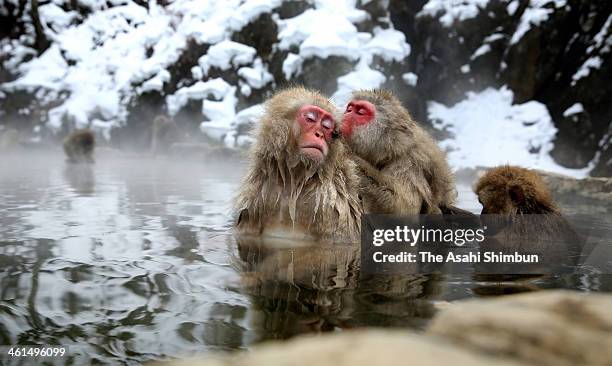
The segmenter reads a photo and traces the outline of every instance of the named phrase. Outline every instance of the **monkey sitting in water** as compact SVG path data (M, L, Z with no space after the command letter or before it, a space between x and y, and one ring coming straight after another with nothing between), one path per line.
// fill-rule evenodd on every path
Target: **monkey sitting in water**
M95 135L88 129L83 129L72 132L64 139L63 146L64 151L67 157L67 161L71 163L94 163L93 155L95 144Z
M572 226L562 215L560 210L553 200L548 188L536 171L509 165L494 168L490 170L479 179L475 186L474 191L483 207L481 214L482 223L492 229L496 233L484 243L488 250L500 250L511 253L515 251L526 252L538 254L547 273L553 265L575 265L582 248L582 239L574 230Z
M481 214L550 214L560 216L560 211L552 199L550 192L538 173L521 167L505 165L491 169L479 179L475 186L474 191L483 207Z
M315 91L298 86L278 92L266 102L264 114L259 123L250 155L251 160L249 169L235 203L239 216L235 225L238 233L265 237L290 238L316 241L327 240L357 242L359 237L362 210L357 191L359 178L355 163L350 160L341 141L334 138L336 109L328 100Z
M365 177L362 181L361 192L364 203L364 211L368 213L395 214L444 213L467 212L453 207L456 194L453 175L443 153L428 133L416 124L408 112L391 92L384 90L366 90L355 92L344 113L341 130L342 135L354 154L354 159Z

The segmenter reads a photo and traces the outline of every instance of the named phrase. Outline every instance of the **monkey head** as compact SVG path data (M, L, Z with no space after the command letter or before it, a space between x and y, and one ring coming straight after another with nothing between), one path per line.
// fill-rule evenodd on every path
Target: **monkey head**
M298 111L295 118L296 123L296 127L299 127L299 132L296 131L297 143L300 153L309 158L313 161L319 163L323 162L328 155L329 145L332 141L332 137L335 126L335 121L331 113L315 105L309 104L304 104Z
M266 104L266 109L259 128L256 150L260 154L273 154L275 158L285 160L291 165L298 161L310 166L319 166L326 162L334 149L333 141L336 128L335 107L325 98L317 92L301 87L292 87L276 93Z
M340 132L354 152L361 156L378 156L382 159L395 153L397 149L410 141L402 141L409 135L410 125L414 123L408 111L402 106L400 101L389 91L378 89L374 90L365 90L354 92L351 100L347 105L343 115Z
M478 180L475 186L474 191L483 207L481 214L532 214L557 213L558 209L552 199L549 191L546 185L541 178L536 172L524 168L513 166L501 166L490 170Z

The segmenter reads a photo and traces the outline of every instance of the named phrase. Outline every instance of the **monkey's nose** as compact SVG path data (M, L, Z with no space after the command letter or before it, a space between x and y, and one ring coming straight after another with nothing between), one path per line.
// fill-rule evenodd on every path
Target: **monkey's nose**
M324 135L323 134L321 131L315 131L315 136L319 138L323 138Z

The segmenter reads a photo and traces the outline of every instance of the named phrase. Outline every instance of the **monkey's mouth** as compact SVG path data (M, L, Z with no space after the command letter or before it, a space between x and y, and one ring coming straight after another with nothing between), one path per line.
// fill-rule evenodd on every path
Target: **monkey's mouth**
M306 154L318 160L322 160L325 156L327 152L324 146L323 145L315 144L308 144L300 146L300 149Z

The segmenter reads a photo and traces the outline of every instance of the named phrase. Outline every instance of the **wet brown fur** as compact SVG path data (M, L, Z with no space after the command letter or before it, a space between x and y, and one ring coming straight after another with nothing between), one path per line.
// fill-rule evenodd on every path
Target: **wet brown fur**
M456 197L453 176L444 154L429 134L418 125L401 103L391 92L384 90L365 90L353 92L353 99L370 101L376 108L375 120L365 127L355 129L348 143L353 152L357 155L356 161L366 177L362 183L362 194L364 201L365 211L369 213L409 214L428 213L440 213L440 207L451 207Z
M95 144L95 136L89 129L83 129L72 132L64 139L63 146L64 151L67 157L67 161L73 163L78 163L82 162L89 163L94 163L93 155Z
M307 239L322 240L358 240L362 208L358 196L358 179L356 166L347 156L343 143L336 139L329 144L329 152L323 163L317 164L298 151L297 142L300 130L296 120L297 111L305 104L315 105L337 116L336 108L325 98L317 92L301 87L292 87L277 93L266 102L266 108L254 136L255 140L250 152L250 166L235 204L239 215L236 225L238 232L264 236L269 229L278 228L290 231L296 230L307 234Z
M482 214L553 214L560 215L560 211L554 202L548 188L541 178L538 173L521 167L507 165L494 168L490 170L477 181L474 190L483 206Z
M154 117L151 134L151 138L150 151L154 154L167 152L167 151L172 143L178 141L178 129L176 123L168 117L161 115Z
M490 237L481 245L489 251L504 251L504 253L512 253L516 251L538 255L540 259L539 265L543 268L542 273L556 273L555 271L566 270L577 263L577 255L582 251L584 240L574 229L571 223L567 221L554 201L547 186L537 172L521 167L505 165L491 169L478 180L473 189L483 207L481 218L483 225L494 231L495 235ZM500 271L500 263L495 263L496 271Z

